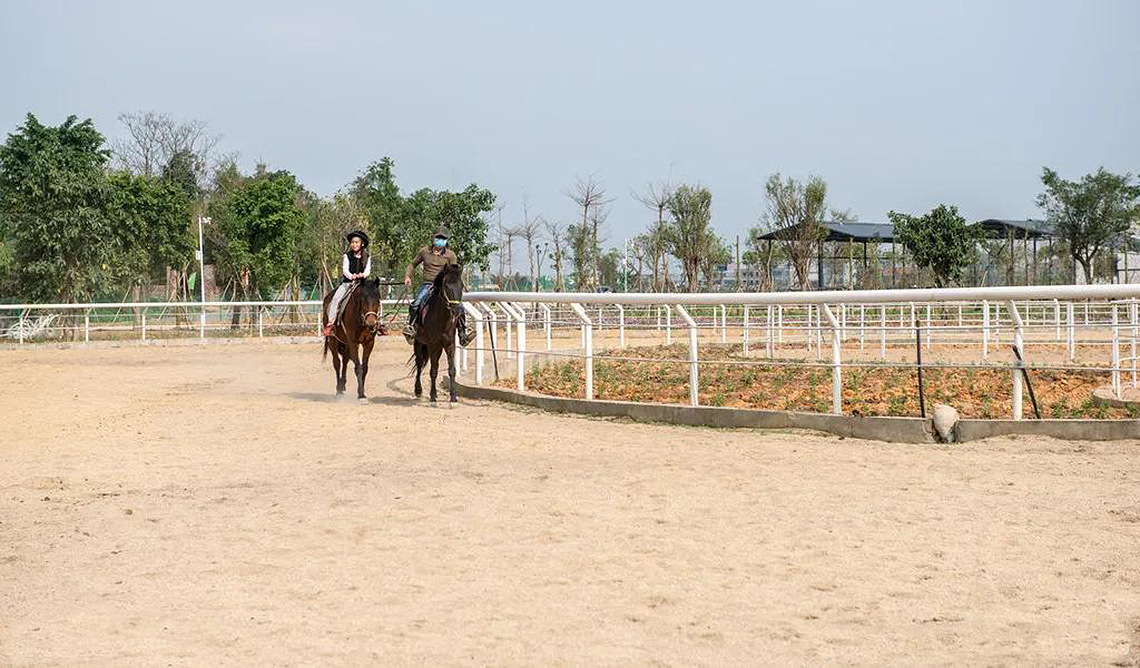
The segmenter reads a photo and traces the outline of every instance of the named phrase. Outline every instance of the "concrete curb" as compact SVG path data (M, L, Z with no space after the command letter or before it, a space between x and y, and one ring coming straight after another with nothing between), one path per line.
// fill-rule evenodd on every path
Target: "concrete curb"
M1093 390L1091 401L1095 405L1116 408L1127 408L1140 406L1140 402L1133 400L1119 399L1114 396L1111 388L1097 388Z
M1140 420L1126 419L1098 420L1082 419L1004 420L964 419L956 423L955 432L959 443L998 436L1015 435L1035 435L1048 436L1063 440L1099 441L1136 439L1140 438Z
M681 425L732 428L781 429L807 429L860 439L910 443L935 443L929 420L919 418L842 416L838 415L701 406L697 407L667 404L651 404L617 401L576 399L551 396L502 388L470 385L458 376L455 384L459 393L465 397L509 402L555 412L573 413L603 417L625 417L641 422L652 422Z

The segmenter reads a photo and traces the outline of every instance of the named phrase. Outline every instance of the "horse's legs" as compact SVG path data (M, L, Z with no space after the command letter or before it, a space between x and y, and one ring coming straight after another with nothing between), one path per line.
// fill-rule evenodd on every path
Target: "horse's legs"
M330 339L325 343L331 355L337 396L343 392L340 367L341 365L341 357L338 350L339 345L335 341Z
M362 344L362 350L361 361L358 367L358 399L364 401L366 397L364 389L366 376L368 371L368 362L373 345L373 340Z
M449 400L452 404L457 401L457 395L455 381L456 374L455 353L454 343L449 343L445 348L447 354L449 383Z
M430 400L433 405L437 400L437 381L440 356L442 351L442 347L438 347L430 353L430 380L431 384L430 395Z
M416 397L422 397L423 392L421 380L421 375L426 359L426 352L422 344L416 342L414 345L414 350L416 367L414 392Z
M337 395L343 394L346 390L347 380L347 367L349 360L348 352L346 346L338 341L336 344L340 354L340 364L337 382Z

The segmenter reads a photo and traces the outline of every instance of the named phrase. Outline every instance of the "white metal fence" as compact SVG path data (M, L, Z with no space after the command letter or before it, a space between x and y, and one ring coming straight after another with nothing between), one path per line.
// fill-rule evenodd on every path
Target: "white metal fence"
M1140 285L1093 285L905 290L671 294L468 292L463 305L476 329L476 339L459 357L465 370L473 356L477 384L486 382L486 365L492 349L514 363L516 389L525 390L527 357L537 353L584 360L583 397L594 399L594 363L598 347L626 348L630 344L673 344L675 335L688 344L685 360L644 359L655 363L672 362L689 366L689 404L698 405L701 367L727 361L700 358L699 342L739 343L747 358L732 364L826 366L832 371L832 412L842 413L842 370L859 366L914 367L917 362L888 360L888 350L915 346L916 336L923 348L964 344L977 352L977 360L960 364L925 364L925 368L958 367L1007 369L1012 380L1011 415L1019 420L1023 413L1022 368L1092 370L1109 374L1115 396L1122 396L1125 374L1133 387L1137 387L1137 301ZM304 301L0 305L0 331L10 342L59 339L205 337L286 334L319 335L319 301ZM1035 359L1034 346L1062 346L1068 355L1065 363ZM1014 346L1021 363L999 363L990 358L998 344ZM779 359L779 352L797 348L817 361ZM1093 361L1077 361L1078 348L1096 351ZM396 300L385 300L384 309L398 309L401 323L404 309ZM542 339L538 344L527 340L537 331ZM849 346L849 359L844 360L844 345Z

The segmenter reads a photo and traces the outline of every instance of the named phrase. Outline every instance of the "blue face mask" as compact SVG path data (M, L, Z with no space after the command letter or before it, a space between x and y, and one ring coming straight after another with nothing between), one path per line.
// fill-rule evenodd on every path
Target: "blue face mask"
M433 243L436 248L444 248L447 244L447 240L444 238L435 238Z

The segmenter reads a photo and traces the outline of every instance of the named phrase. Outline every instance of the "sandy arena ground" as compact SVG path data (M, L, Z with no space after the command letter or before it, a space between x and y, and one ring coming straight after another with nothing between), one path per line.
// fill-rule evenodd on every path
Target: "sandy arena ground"
M503 405L466 402L451 411L413 402L402 341L386 339L373 359L369 406L332 399L332 372L320 362L317 344L248 343L230 346L0 350L0 666L658 665L1140 665L1140 444L1007 439L949 447L884 444L801 434L679 428L548 415Z

